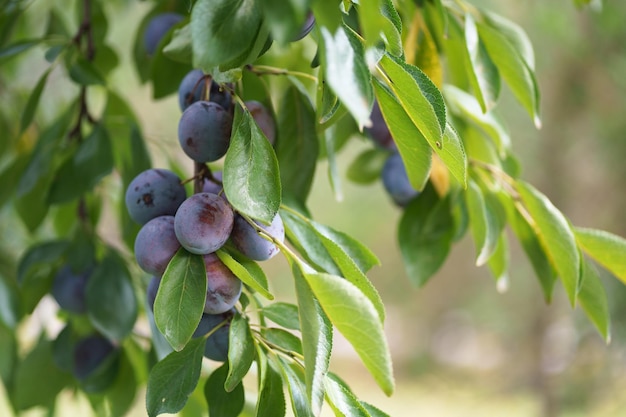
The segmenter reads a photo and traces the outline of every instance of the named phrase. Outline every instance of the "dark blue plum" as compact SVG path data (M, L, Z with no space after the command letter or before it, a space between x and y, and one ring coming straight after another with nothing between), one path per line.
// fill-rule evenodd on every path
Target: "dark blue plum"
M238 302L242 289L242 283L214 253L203 256L207 275L207 294L205 304L204 312L208 314L221 314L231 309Z
M310 33L314 26L316 21L314 16L312 12L308 11L305 21L302 26L300 31L297 36L293 39L293 41L297 41L303 38L308 34Z
M270 111L261 103L257 101L251 100L245 102L246 107L250 112L256 123L260 129L264 134L272 146L275 142L276 136L276 126L272 115Z
M161 280L161 277L153 276L150 280L147 287L146 294L147 302L149 307L153 312L154 304Z
M77 379L84 380L91 376L105 361L116 349L114 345L107 339L99 335L93 335L82 339L77 342L74 348L74 352L73 356L74 362L74 367L73 372Z
M414 189L409 180L404 163L399 153L394 153L388 158L383 167L381 174L384 187L393 200L397 205L402 207L406 205L410 200L420 193Z
M231 235L231 241L240 252L249 258L258 261L263 261L271 258L279 252L279 248L275 244L260 236L254 228L240 215L236 215L233 228ZM285 233L282 220L278 214L274 218L271 224L267 226L257 222L255 223L268 232L272 236L282 242L284 241Z
M171 28L183 19L183 16L177 13L173 13L162 13L154 16L148 23L145 30L143 39L144 43L144 47L148 55L153 55L155 52L161 40Z
M93 268L83 271L76 272L68 265L60 269L55 276L52 286L51 293L54 298L62 309L72 313L81 314L86 312L85 293L87 282L92 272Z
M174 215L180 205L186 198L186 191L179 177L171 171L164 169L148 169L135 177L131 182L126 190L125 199L126 206L130 216L134 221L142 225L154 218L166 215Z
M174 216L159 216L147 222L140 230L134 243L134 252L137 263L141 269L150 274L159 276L163 275L168 264L181 246L176 236L174 228Z
M395 142L382 115L380 108L376 100L373 107L370 117L372 123L371 127L365 129L366 132L373 141L376 144L381 147L392 151L396 151L397 147Z
M175 216L174 222L175 234L181 245L191 253L205 255L213 252L222 247L229 237L233 227L234 217L234 212L226 200L213 193L199 193L190 197L181 204Z
M187 74L180 83L178 91L179 106L182 111L186 110L191 104L205 99L206 85L205 81L209 76L204 74L203 70L195 69ZM229 110L232 103L232 99L230 93L224 89L217 83L211 80L210 84L209 101L214 102L222 106L225 110Z
M203 314L200 322L192 337L201 337L207 334L222 322L228 321L208 337L205 347L204 356L210 359L223 362L227 360L228 356L229 340L229 335L230 321L237 310L231 309L221 314Z
M179 142L184 152L193 160L200 163L203 163L215 161L224 156L230 143L230 138L232 127L232 118L229 112L217 103L205 101L197 101L189 106L183 113L179 122L178 129L178 134Z

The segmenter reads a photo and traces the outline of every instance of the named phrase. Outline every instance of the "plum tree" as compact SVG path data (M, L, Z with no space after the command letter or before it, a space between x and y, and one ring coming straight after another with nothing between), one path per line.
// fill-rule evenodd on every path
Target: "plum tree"
M186 198L186 191L179 178L176 174L169 170L163 169L148 169L137 175L130 183L127 188L125 196L125 204L129 214L134 221L142 225L156 217L166 215L174 215L180 205Z
M229 146L232 126L232 117L223 107L216 103L204 101L197 101L189 106L183 113L179 122L178 129L178 134L179 142L184 152L194 161L202 163L215 161L224 156Z
M208 314L218 314L223 313L231 309L239 299L242 289L242 282L215 254L211 253L203 256L206 271L207 287L207 294L205 303L204 312Z
M161 276L165 271L168 264L177 251L181 246L176 236L174 225L174 216L160 216L150 220L144 224L137 235L134 245L134 251L137 264L146 272L153 275Z
M232 208L224 199L215 194L209 193L198 193L190 197L181 204L175 216L174 221L175 234L181 245L191 253L204 255L211 253L222 247L229 237L233 227L234 215Z
M262 261L270 259L280 252L278 247L270 241L262 237L250 223L240 215L236 215L234 221L232 232L230 238L235 247L248 258L258 261ZM282 242L284 241L285 233L283 222L280 216L277 214L270 225L264 225L259 222L255 222L257 226L264 230L271 236Z
M85 293L87 282L93 270L93 266L86 270L77 272L69 265L64 265L57 273L54 278L52 285L51 293L54 298L62 309L72 313L81 314L86 312Z
M149 22L145 30L143 39L144 43L144 48L148 55L153 55L155 52L161 40L164 36L172 27L183 19L183 16L177 13L167 12L169 13L160 13L153 17Z
M185 75L180 84L178 90L178 94L179 106L182 111L186 110L190 105L196 102L206 100L206 83L207 77L202 70L194 69ZM232 100L230 93L213 80L210 80L210 85L208 101L214 102L218 104L227 111L231 108Z
M381 173L381 176L383 183L385 189L394 202L399 206L405 206L412 199L419 194L410 183L406 170L406 168L401 156L399 153L392 153L386 160Z

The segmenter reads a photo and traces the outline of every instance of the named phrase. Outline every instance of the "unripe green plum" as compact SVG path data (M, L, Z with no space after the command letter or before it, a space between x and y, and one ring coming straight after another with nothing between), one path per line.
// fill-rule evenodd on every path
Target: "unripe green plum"
M205 101L197 101L189 106L183 113L179 122L178 129L178 134L179 142L185 154L195 161L201 163L216 161L225 155L228 149L230 142L230 138L233 122L230 113L217 103Z
M211 253L203 256L207 277L207 294L205 304L204 312L208 314L218 314L226 312L236 304L241 294L242 288L242 283L215 254Z
M174 215L180 205L186 198L186 191L179 177L171 171L164 169L148 169L137 175L130 183L126 191L125 198L126 207L131 218L136 222L143 225L153 218L165 215Z
M230 205L222 198L215 194L209 193L198 193L188 198L179 208L174 219L174 227L176 236L181 245L191 253L205 255L213 252L222 247L229 237L233 227L234 213Z

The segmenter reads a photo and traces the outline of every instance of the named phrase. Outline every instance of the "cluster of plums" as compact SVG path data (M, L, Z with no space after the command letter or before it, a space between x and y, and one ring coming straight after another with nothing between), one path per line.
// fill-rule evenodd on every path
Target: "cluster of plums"
M373 125L367 129L367 133L377 146L389 151L390 153L385 163L381 172L381 178L385 189L395 204L401 207L406 206L413 198L419 194L410 183L404 163L399 153L395 142L382 115L381 111L377 102L375 102L370 116Z
M160 280L172 258L181 249L203 257L207 278L207 290L203 316L194 336L203 336L221 323L230 320L242 290L242 283L220 259L215 252L227 245L229 251L235 251L252 260L259 261L270 259L279 252L276 245L260 235L258 231L263 230L276 239L283 241L285 232L281 218L277 214L269 226L258 223L237 213L229 203L223 190L221 172L210 173L205 163L216 161L224 156L229 146L232 127L233 100L230 93L223 89L200 70L192 70L181 81L178 93L180 107L183 111L178 128L178 138L182 149L196 164L205 168L195 175L201 175L202 189L188 197L182 180L172 171L165 169L147 169L133 179L126 190L125 203L131 218L142 226L134 243L135 258L139 267L153 277L148 288L148 305L153 306ZM272 114L259 102L249 101L244 104L269 141L273 144L276 134ZM207 340L205 356L215 360L225 361L228 349L228 324L216 330Z

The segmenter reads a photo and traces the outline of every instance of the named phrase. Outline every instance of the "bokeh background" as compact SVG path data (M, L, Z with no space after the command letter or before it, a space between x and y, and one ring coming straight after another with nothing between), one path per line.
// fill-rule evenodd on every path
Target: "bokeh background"
M608 274L602 276L608 293L612 319L612 342L606 345L580 311L571 309L559 285L550 306L544 302L539 284L519 247L513 244L508 291L499 292L487 269L474 267L474 248L469 235L454 247L444 267L421 289L413 287L404 273L395 233L401 212L388 199L380 183L365 187L348 182L344 174L351 160L370 143L355 138L339 156L343 199L338 202L329 184L324 163L320 164L309 204L315 219L360 239L378 255L382 264L368 275L381 294L387 309L386 333L390 342L398 390L390 399L380 392L350 347L337 334L332 366L352 387L357 395L394 416L450 416L626 417L626 287ZM485 6L522 25L535 45L537 77L540 85L543 127L539 132L505 87L499 109L511 132L514 152L522 161L523 177L546 194L576 225L605 229L626 237L626 1L607 0L602 9L577 10L570 0L539 1L475 0L476 5ZM165 166L171 153L177 153L176 130L180 115L175 98L152 102L150 87L140 86L129 60L136 24L149 7L149 2L116 1L108 3L111 45L120 46L121 64L111 82L135 105L157 166ZM20 106L7 102L18 96L24 104L45 63L40 56L27 56L16 85L0 85L1 111L20 112ZM5 256L19 256L15 242L29 242L29 238L5 208L0 213L0 246ZM293 301L293 288L285 260L276 258L265 265L278 300ZM72 93L60 88L62 74L52 76L40 107L41 117L55 113L57 102L70 99ZM46 303L22 330L26 338L41 322L55 330L54 313ZM88 415L87 401L68 393L63 403L68 415ZM8 415L4 391L0 388L0 415ZM132 415L145 415L141 397ZM46 415L44 410L34 410L24 415ZM106 237L115 243L115 230Z

